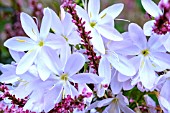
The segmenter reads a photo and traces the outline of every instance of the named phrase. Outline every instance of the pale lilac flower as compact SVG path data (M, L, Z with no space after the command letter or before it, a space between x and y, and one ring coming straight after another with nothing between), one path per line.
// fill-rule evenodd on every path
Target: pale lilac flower
M73 53L75 54L71 55L66 63L64 70L65 71L61 70L59 72L60 75L55 75L51 76L45 81L44 82L38 78L34 76L22 76L22 79L25 80L26 78L26 81L25 81L16 88L13 93L18 97L24 97L30 94L30 93L32 94L28 97L30 98L24 107L24 109L27 109L32 110L37 112L41 112L43 110L47 112L54 107L55 103L61 102L60 101L61 99L66 96L69 95L73 98L79 94L78 90L70 83L70 81L74 83L79 83L83 84L88 83L98 83L102 81L102 79L96 75L88 73L74 74L76 73L81 69L84 64L84 58L81 54L77 53ZM49 98L50 96L50 100Z
M84 58L81 54L77 53L74 53L74 54L70 56L67 62L63 72L60 71L58 72L62 74L60 75L54 75L49 77L46 81L42 81L39 77L36 77L36 73L33 71L31 72L34 72L34 76L30 75L26 76L21 76L22 80L21 84L19 84L19 85L13 92L16 96L17 97L23 98L24 97L30 95L29 98L28 102L25 105L23 110L28 109L33 111L40 112L43 110L46 112L47 112L55 106L55 103L59 103L63 97L69 95L73 98L79 94L78 90L68 81L70 81L74 83L82 83L80 84L87 83L98 83L102 81L102 79L96 75L88 73L74 74L77 72L81 69L84 64ZM80 89L78 88L80 91L81 89L80 87ZM49 98L50 96L50 100Z
M117 71L115 71L112 76L111 83L110 82L111 89L113 94L119 94L123 88L123 90L129 90L133 88L134 86L135 85L131 85L131 78L133 77L124 75Z
M54 56L50 56L50 53L53 52L53 49L57 49L62 47L63 39L59 38L57 38L52 34L49 33L49 32L51 25L52 17L51 19L51 14L49 8L45 8L44 11L44 16L42 20L41 28L39 33L38 28L33 19L28 15L24 13L21 13L21 23L23 28L25 32L30 38L21 36L17 36L10 39L5 42L4 45L10 49L16 51L28 51L21 59L18 64L16 69L16 73L18 74L22 74L26 72L30 67L33 63L36 63L40 76L42 80L46 80L50 75L50 72L48 68L52 67L51 66L50 63L52 63L51 59L52 60Z
M18 81L20 77L16 75L15 71L16 73L16 66L8 64L5 65L2 65L0 69L0 70L2 73L0 76L0 82L3 83L8 83L6 84L11 83L13 84Z
M91 106L86 109L86 111L90 110L96 107L102 108L100 107L108 106L104 109L103 113L119 113L123 112L128 113L135 113L134 111L130 109L127 105L129 105L128 99L120 93L118 95L112 98L102 99L104 100L93 102L95 103L91 104Z
M65 97L67 95L71 95L72 99L73 98L79 94L78 90L69 82L85 84L93 83L91 84L96 84L100 83L103 79L100 77L94 74L90 73L80 73L76 74L83 66L85 62L85 59L83 55L79 53L72 53L74 54L70 55L64 67L64 69L61 68L60 70L56 69L57 74L56 72L55 74L57 75L53 75L52 78L54 80L56 80L56 82L52 88L50 89L56 89L54 88L59 86L62 88L57 92L61 92L63 93L57 96L61 96Z
M91 34L92 39L90 40L94 47L96 49L100 52L104 54L105 52L104 44L103 43L102 36L106 38L111 40L118 41L122 40L122 36L120 34L114 27L114 19L119 15L123 8L123 4L120 3L118 4L113 5L107 8L101 12L99 14L100 6L100 0L95 0L97 1L91 0L90 0L88 4L88 12L83 9L79 6L76 6L76 10L79 17L80 17L86 22L85 24L85 28L87 31L91 31L90 36Z
M62 7L60 8L62 17L61 21L60 19L55 12L51 9L50 10L52 17L52 21L51 28L54 33L61 36L63 38L64 38L66 43L68 44L75 45L80 43L81 41L81 39L78 32L77 33L77 29L75 25L72 21L72 18L70 14L62 10L64 9Z
M13 83L13 79L16 78L17 76L17 80L14 82L18 81L18 85L14 85L16 86L9 92L17 98L24 99L22 98L28 97L28 100L24 106L23 109L26 110L28 109L29 110L37 112L42 112L43 110L46 112L53 108L56 102L60 102L61 98L58 98L58 95L61 93L56 91L61 89L54 90L50 90L50 88L57 82L52 79L47 79L46 81L42 81L39 76L37 71L36 66L33 65L27 72L21 75L13 75L14 76L12 80L10 77L11 75L7 75L7 73L5 73L6 75L4 78L2 75L2 80L4 80L3 78L9 79L10 83ZM13 73L15 73L15 70L13 70ZM59 86L55 88L60 88ZM50 96L50 100L49 98Z
M156 85L159 86L160 93L161 94L156 95L158 96L158 100L161 108L162 108L165 113L169 113L170 111L170 100L169 96L170 98L170 94L169 90L167 90L170 86L170 72L167 73L167 74L159 76L158 80L156 81ZM160 85L162 86L160 88L159 84Z
M15 85L15 83L19 81L20 77L18 76L17 76L16 72L16 68L17 64L23 56L24 54L24 52L20 52L14 51L9 49L9 52L11 56L11 57L15 60L10 63L12 64L5 64L7 65L0 64L0 70L2 73L0 76L0 82L3 83L13 83L11 84Z
M150 96L146 95L144 95L144 98L147 106L150 113L157 113L156 108L155 110L156 106L156 102L153 100L152 99Z
M116 42L103 38L104 39L104 43L105 49L106 50L105 54L101 54L101 60L100 58L98 73L99 71L99 76L104 78L104 79L101 83L101 85L97 86L98 92L98 96L100 97L104 95L105 89L106 91L110 83L113 85L114 85L114 83L113 81L117 80L114 78L110 76L113 75L114 75L115 71L114 71L111 73L112 68L116 70L122 74L125 75L130 76L129 78L134 75L135 75L136 71L134 67L130 61L124 56L122 55L123 51L119 51L122 50L119 48L123 48L124 50L124 45L128 46L127 42L121 41ZM120 92L115 92L116 94ZM119 86L118 84L117 86Z
M78 32L77 33L77 29L76 27L72 21L72 18L70 14L64 11L64 10L61 6L60 10L61 20L60 19L55 12L51 9L50 10L50 11L52 15L52 21L51 28L53 32L57 35L57 37L63 38L64 39L63 46L60 50L60 56L61 56L60 58L64 66L66 62L71 53L71 47L68 45L72 45L76 46L75 45L80 43L81 41L81 39Z
M133 51L134 55L138 55L130 59L131 60L138 71L138 76L134 79L133 80L137 79L142 82L142 85L148 89L152 89L154 85L154 83L157 77L155 71L158 71L159 72L169 68L170 61L168 59L170 58L169 54L167 54L165 49L162 43L160 43L160 39L158 35L153 35L149 38L148 43L142 29L137 25L133 23L129 25L129 29L128 30L127 37L130 37L134 45L136 45L136 47L134 48L129 48L126 53L128 56L128 52L131 51ZM131 52L130 53L129 55L132 55Z

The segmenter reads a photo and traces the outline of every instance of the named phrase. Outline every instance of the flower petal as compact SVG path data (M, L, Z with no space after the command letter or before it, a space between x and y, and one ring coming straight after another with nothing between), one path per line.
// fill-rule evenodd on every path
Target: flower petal
M160 105L163 110L167 110L170 111L170 105L169 101L167 101L164 97L160 96L159 95L158 100ZM167 111L167 113L168 113L168 112Z
M102 84L107 84L109 86L111 79L111 69L110 64L107 59L106 57L105 59L104 55L100 60L99 65L99 70L98 68L99 74L99 76L104 78L104 81L103 79Z
M130 76L127 76L120 73L118 73L118 81L120 82L124 82L131 78Z
M100 98L104 96L105 92L105 90L108 88L104 88L102 84L98 84L94 87L97 87L97 96Z
M61 62L57 54L55 53L57 52L52 49L48 47L43 47L42 51L41 49L41 54L40 54L42 58L43 60L44 58L44 62L49 69L56 74L59 75L59 71L57 70L61 69L62 65L61 67Z
M2 69L3 68L4 68L8 69L5 71L1 70L0 68L0 71L2 71L2 74L0 76L0 82L3 83L13 83L18 81L20 77L18 77L15 73L16 67L12 65L7 65L9 66L3 65ZM5 66L7 67L4 67Z
M26 53L22 58L18 64L16 70L16 74L23 74L24 73L30 68L34 61L37 56L37 55L39 51L39 49L34 49L36 50L31 50Z
M161 87L160 95L165 98L169 103L170 99L170 97L169 99L170 95L170 93L167 89L170 87L170 78L167 78L166 82L164 83L162 89Z
M64 66L65 66L68 59L71 54L71 49L69 45L67 44L63 47L65 48L61 48L60 51L60 59L62 64L61 65L63 68L64 70Z
M157 69L157 71L162 71L166 69L169 69L170 67L170 61L167 59L170 59L170 55L166 53L160 52L155 52L151 54L153 55L152 56L155 58L150 58L151 61L153 61L153 66L151 66L155 69ZM157 65L154 65L155 64ZM159 67L156 67L157 66Z
M141 27L134 23L131 23L128 28L129 32L129 35L134 44L138 46L139 48L143 50L144 49L146 49L147 39L146 41L146 36L144 34L143 29L142 31Z
M30 94L34 89L36 87L29 87L30 84L24 85L27 83L24 82L22 83L20 83L18 87L14 89L11 93L14 95L15 95L16 98L24 98Z
M46 94L44 100L45 103L44 104L45 108L44 106L44 111L47 112L48 112L52 109L54 108L55 104L60 102L62 98L63 85L62 84L59 84L55 85L55 87L51 89L49 89L49 90ZM50 96L50 100L49 98Z
M164 46L169 53L170 51L170 33L168 33L165 35L166 36L161 38L166 38L168 39L164 42Z
M98 102L97 107L102 107L110 104L113 100L113 98L106 98L108 99L104 99Z
M128 80L124 82L123 83L123 90L130 90L135 86L131 84L131 79Z
M4 46L5 46L10 49L16 51L27 51L34 48L35 46L35 42L29 38L21 36L16 36L18 37L14 37L7 40L4 44Z
M52 18L52 21L51 28L55 34L56 34L60 35L64 33L64 28L59 17L58 16L51 8L50 10Z
M79 44L81 42L81 38L78 33L77 31L72 31L72 32L68 37L68 43L74 45Z
M108 62L109 61L112 65L113 67L121 73L128 76L131 76L135 75L136 71L134 67L130 61L125 57L120 55L112 54L114 53L109 52L107 55Z
M72 21L72 16L68 13L66 13L65 16L64 20L62 21L64 28L64 34L62 34L66 36L66 37L70 34L72 33L74 27L74 23Z
M115 94L119 94L123 86L123 83L118 81L118 79L117 75L114 75L112 78L110 86L111 86L112 93Z
M75 53L71 55L68 59L65 66L64 71L66 73L70 76L71 76L79 71L83 66L85 62L85 59L83 55L79 53Z
M150 59L146 59L144 63L143 67L139 72L140 79L144 87L146 87L148 89L152 89L154 85L154 83L157 77L153 69L152 70L152 66L149 60Z
M64 91L65 95L66 98L67 95L71 95L72 98L74 98L74 97L79 95L79 93L76 88L72 85L71 86L70 82L68 82L64 85L64 89L65 93Z
M88 4L88 13L90 18L96 18L98 16L100 8L100 0L97 0L93 1L95 0L90 0Z
M51 73L51 72L48 68L44 63L43 61L44 59L43 60L40 56L37 60L36 65L37 63L37 70L41 79L44 81L48 79ZM39 55L41 55L40 53Z
M159 7L151 0L141 0L142 5L146 11L147 12L152 16L154 17L158 17L163 14L163 13Z
M146 22L143 27L144 33L146 36L151 36L151 35L153 32L153 28L155 21L156 20L152 20L147 22Z
M25 52L19 52L9 49L9 52L12 57L15 61L16 62L18 63L23 56L24 56Z
M152 100L152 98L150 96L146 95L144 95L144 98L147 106L152 106L148 108L150 109L148 109L150 113L157 113L156 109L155 111L156 105L156 104L154 100Z
M116 3L118 4L115 4L111 6L110 6L102 11L99 16L102 17L104 16L102 15L108 14L109 15L114 19L120 14L123 9L124 5L125 4L120 3Z
M39 32L37 26L32 18L27 14L23 12L20 14L21 23L22 27L27 35L35 41L36 41L38 36L39 36Z
M76 74L70 77L72 81L72 82L79 83L84 84L82 83L91 84L89 83L95 84L102 83L100 82L104 79L100 77L95 74L89 73L79 73L81 74Z
M120 108L118 104L119 103L112 103L108 106L107 106L103 112L104 113L121 113Z
M85 10L81 7L77 5L76 4L76 9L78 16L82 18L84 21L89 22L90 22L90 20L87 12L85 11L87 10Z
M64 47L64 46L66 43L65 39L59 35L50 33L49 32L48 36L45 41L45 46L47 46L53 49L58 49Z
M120 105L120 107L123 112L130 113L136 113L134 111L127 106L124 106Z
M163 45L163 42L161 42L162 40L160 39L164 37L160 37L159 35L153 35L149 38L148 42L148 46L150 49L150 51L155 52L159 52L159 49L160 51ZM166 52L166 50L163 51Z
M41 39L45 39L47 37L50 30L52 19L51 13L49 8L45 8L44 10L44 14L41 25L40 32L40 37Z
M121 34L113 27L106 25L98 25L97 28L97 30L101 35L110 40L119 41L123 40L123 38Z
M92 39L90 40L94 47L96 49L103 54L105 54L105 49L101 35L97 32L99 31L97 31L94 29L92 30L90 35L92 36Z

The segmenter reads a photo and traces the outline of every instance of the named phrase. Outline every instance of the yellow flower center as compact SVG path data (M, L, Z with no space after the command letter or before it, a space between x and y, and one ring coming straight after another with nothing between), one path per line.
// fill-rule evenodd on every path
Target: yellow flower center
M93 29L96 24L96 22L90 22L90 25Z
M68 75L66 74L64 74L60 76L60 79L64 81L67 81L68 79Z
M144 50L141 52L144 56L146 56L150 53L148 49Z
M41 47L44 46L44 42L43 41L39 41L38 45Z

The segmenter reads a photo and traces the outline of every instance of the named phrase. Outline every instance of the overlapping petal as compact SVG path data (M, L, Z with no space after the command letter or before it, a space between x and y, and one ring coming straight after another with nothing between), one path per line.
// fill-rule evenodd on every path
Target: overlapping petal
M27 35L35 41L38 39L39 33L37 26L32 18L27 14L22 12L20 15L21 23L22 27Z
M124 5L125 4L120 3L116 3L118 4L115 4L111 6L108 7L101 12L99 16L102 17L102 15L108 14L109 15L114 19L120 14L123 9Z
M23 74L24 73L30 68L38 54L39 50L40 49L37 49L33 50L29 50L21 59L17 66L16 71L17 74Z
M10 49L16 51L27 51L34 48L36 46L34 41L31 39L27 37L21 36L17 36L12 38L11 38L7 40L4 44L4 46L5 46Z
M90 18L96 18L98 16L100 9L100 0L97 0L93 1L95 0L90 0L88 4L88 13Z
M70 79L71 77L72 82L84 84L82 83L92 84L90 83L95 84L102 83L100 82L104 79L103 78L96 75L97 74L87 73L79 73L81 74L76 74L71 76Z
M146 46L147 43L146 36L145 36L143 31L137 24L131 23L128 28L129 34L129 35L131 38L131 39L135 45L137 45L140 49L144 50L142 49L146 49L147 45Z
M141 0L142 5L146 11L147 12L152 16L154 17L158 17L163 14L163 13L159 7L151 0Z
M64 71L66 73L70 76L71 76L77 73L83 66L85 62L85 59L83 55L79 53L75 53L71 55L68 59L65 66Z
M49 8L45 8L44 10L44 14L41 25L40 32L40 39L44 39L47 38L48 34L50 30L52 20L51 13Z

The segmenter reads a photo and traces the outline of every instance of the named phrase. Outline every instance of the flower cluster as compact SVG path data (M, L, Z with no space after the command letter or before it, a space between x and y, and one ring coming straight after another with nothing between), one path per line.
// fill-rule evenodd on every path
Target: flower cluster
M169 14L170 2L167 0L161 0L158 7L152 0L141 0L141 4L148 14L154 17L154 19L145 23L143 29L135 23L130 23L128 27L128 31L121 33L116 29L114 21L123 9L124 5L121 3L114 4L110 6L102 11L100 11L100 0L82 0L83 7L80 7L71 0L64 0L62 5L60 7L60 17L50 8L44 8L42 17L41 26L35 21L36 19L23 12L20 15L21 24L23 29L27 36L15 36L5 41L4 46L8 48L11 55L14 60L9 64L0 64L0 69L2 73L0 76L0 112L12 112L27 113L31 112L68 113L102 112L105 113L134 113L139 111L146 112L155 113L159 112L170 113L170 92L166 89L170 87L170 53L170 39ZM135 88L140 94L139 99L133 99L128 93L128 92L132 93ZM153 99L153 95L157 99L158 103Z

